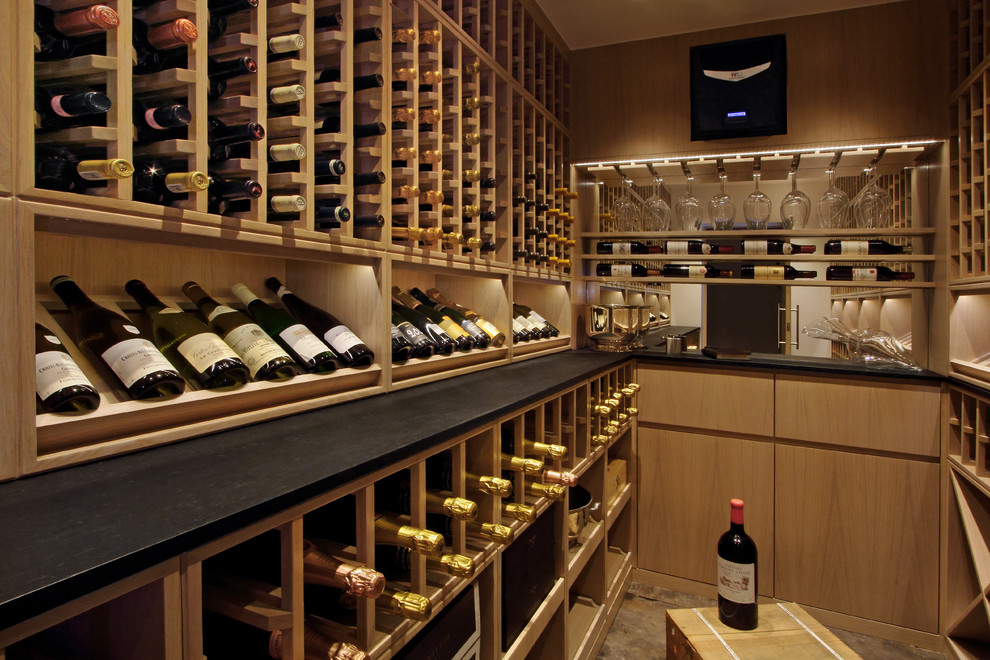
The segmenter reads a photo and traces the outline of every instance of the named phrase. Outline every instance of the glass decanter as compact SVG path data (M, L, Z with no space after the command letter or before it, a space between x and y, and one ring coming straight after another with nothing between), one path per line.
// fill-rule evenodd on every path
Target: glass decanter
M891 207L892 201L890 195L877 184L879 177L873 167L867 174L869 182L856 196L851 204L853 217L856 227L866 229L884 228L889 226L891 221Z
M724 187L726 176L721 174L720 179L721 188L719 192L714 195L709 202L709 214L714 230L730 230L733 228L735 213L735 206L730 195L725 193Z
M755 190L745 199L743 207L745 220L749 229L759 230L760 229L766 229L772 210L772 204L769 196L759 190L759 185L761 174L755 171L753 175Z
M677 199L675 207L676 211L677 225L676 229L683 230L700 230L703 222L703 214L699 199L693 194L692 189L693 178L688 177L686 192Z
M849 199L847 194L834 185L834 170L829 169L827 173L829 186L817 203L819 222L822 228L828 229L845 227L848 214Z
M788 176L791 180L791 190L782 200L780 204L780 216L783 229L801 229L805 227L811 213L811 199L804 193L796 188L796 172L791 171Z

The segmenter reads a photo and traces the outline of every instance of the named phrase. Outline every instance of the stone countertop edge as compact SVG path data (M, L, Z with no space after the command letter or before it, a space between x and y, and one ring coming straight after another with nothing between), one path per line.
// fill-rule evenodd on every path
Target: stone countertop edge
M0 631L278 513L508 414L632 358L633 354L569 351L485 370L333 406L224 431L96 462L0 483Z

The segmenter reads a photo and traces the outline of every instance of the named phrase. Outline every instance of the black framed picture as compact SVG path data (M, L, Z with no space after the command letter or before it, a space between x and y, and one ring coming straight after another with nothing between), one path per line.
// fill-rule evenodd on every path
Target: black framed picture
M785 34L691 47L690 53L691 81L691 137L693 141L783 134L787 132L786 61L786 45Z

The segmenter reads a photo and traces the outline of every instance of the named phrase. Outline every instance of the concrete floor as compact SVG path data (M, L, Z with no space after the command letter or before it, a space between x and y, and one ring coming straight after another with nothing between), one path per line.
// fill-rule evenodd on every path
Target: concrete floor
M665 611L669 608L713 607L716 603L710 599L689 595L633 582L607 636L597 660L658 660L666 657ZM831 628L832 632L865 660L947 660L944 654L864 635Z

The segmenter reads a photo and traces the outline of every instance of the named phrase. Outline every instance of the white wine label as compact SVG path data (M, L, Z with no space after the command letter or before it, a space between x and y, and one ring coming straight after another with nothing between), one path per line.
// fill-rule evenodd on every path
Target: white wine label
M214 364L225 359L239 360L237 354L215 334L208 332L204 332L187 338L177 346L179 352L199 374L203 374Z
M519 320L514 318L512 321L513 332L519 332L527 330L526 326L523 325Z
M523 326L527 330L539 332L541 330L540 326L528 318L520 315L518 318Z
M707 273L707 267L703 265L689 265L688 268L688 278L702 278L706 277Z
M154 115L156 108L150 108L145 111L144 116L145 121L148 126L154 129L159 130L164 130L166 127L159 124L155 121Z
M345 325L339 325L325 332L323 337L329 346L340 355L346 352L355 346L363 344L363 342L351 331Z
M78 366L67 353L60 351L46 351L36 354L36 391L42 400L63 389L74 386L92 386ZM52 337L58 343L57 339Z
M291 359L289 355L256 324L247 323L233 329L224 337L224 341L233 349L248 367L252 377L255 377L258 371L272 360L280 358Z
M857 281L877 281L878 278L877 273L877 268L852 268L852 280Z
M626 255L631 254L631 242L613 242L612 247L612 254L619 255Z
M764 240L743 240L743 252L748 255L764 255L768 254L768 243Z
M52 110L59 116L67 118L73 116L72 114L64 109L61 102L64 95L56 95L51 98L50 103Z
M479 318L474 322L483 330L493 339L501 333L499 329L491 323L484 319Z
M756 603L756 565L752 563L742 564L729 561L718 556L718 594L722 597L735 603L746 604Z
M666 241L665 250L668 255L685 255L689 253L689 245L688 241Z
M869 254L869 245L868 241L850 241L844 240L840 242L840 255L864 256Z
M785 268L782 266L753 266L754 275L754 279L785 279Z
M547 323L546 319L534 311L531 310L528 315L528 318L536 323L541 324L545 324Z
M207 317L208 321L212 322L217 316L224 314L236 312L236 310L227 306L222 305L218 305Z
M444 316L439 325L447 334L454 338L459 338L467 335L466 334L461 327L448 317Z
M414 343L420 343L422 338L426 338L426 335L410 323L406 321L400 323L397 327L402 333Z
M138 338L120 341L102 353L101 357L127 388L148 375L161 371L168 371L178 374L173 366L149 340Z
M329 350L326 344L322 341L305 326L301 324L294 324L284 329L278 336L308 365L312 365L316 356Z
M623 277L632 276L632 264L611 264L610 276Z
M305 45L305 40L303 36L298 34L290 34L271 38L269 41L269 50L274 53L283 53L301 50Z

